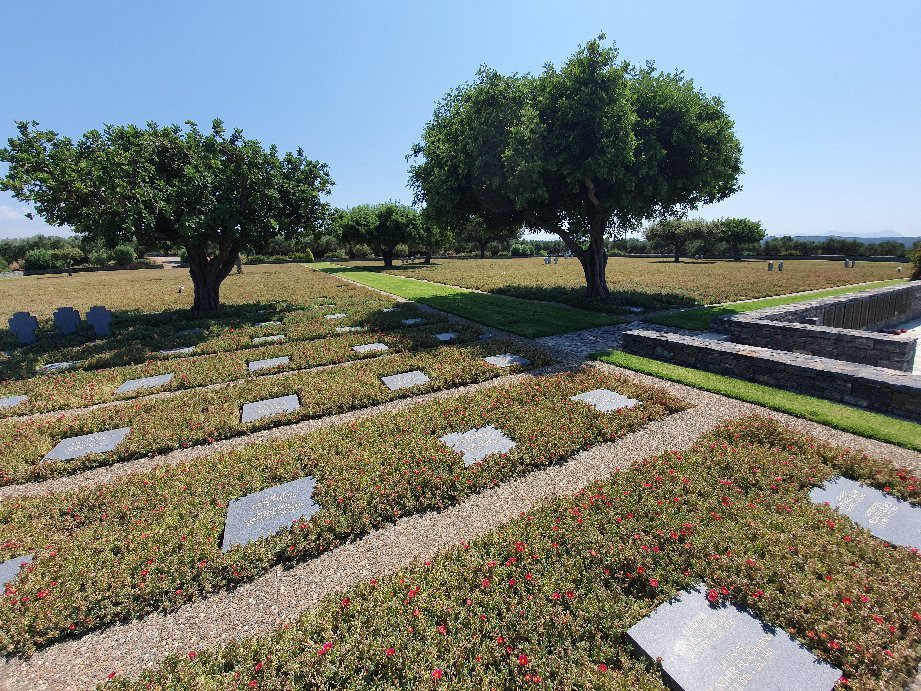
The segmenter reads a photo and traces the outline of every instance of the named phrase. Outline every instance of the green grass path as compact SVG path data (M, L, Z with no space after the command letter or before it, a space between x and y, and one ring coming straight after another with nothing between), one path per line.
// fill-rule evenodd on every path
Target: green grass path
M457 287L407 278L351 267L344 267L329 263L315 263L312 267L330 274L342 276L366 286L405 298L468 319L529 338L539 337L620 323L625 321L615 316L542 302L477 292Z
M779 389L630 354L620 351L613 351L598 359L610 364L747 402L816 422L861 436L921 451L921 424L853 407Z

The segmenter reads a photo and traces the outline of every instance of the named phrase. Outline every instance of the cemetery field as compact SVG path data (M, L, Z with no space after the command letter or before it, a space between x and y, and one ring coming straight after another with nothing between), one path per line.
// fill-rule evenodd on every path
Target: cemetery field
M728 423L684 452L671 452L647 459L573 496L548 502L472 542L460 544L424 563L340 592L274 633L211 650L182 652L137 681L113 679L116 688L523 688L664 689L661 671L633 650L627 635L649 643L634 627L656 611L674 618L655 636L674 645L664 664L682 659L686 668L669 670L698 677L703 688L749 679L784 679L787 688L806 688L809 680L822 673L827 688L842 675L841 689L901 689L914 677L921 653L921 564L915 551L888 544L810 494L827 481L841 474L917 504L921 496L918 478L891 465L793 433L775 422L754 417ZM32 607L48 612L35 618L44 630L67 625L53 602L62 596L62 612L73 606L63 581L38 602L31 598L20 611L32 621ZM703 611L685 620L668 601L679 592L700 584ZM218 520L207 510L201 530L214 543ZM785 633L804 646L785 653L774 647ZM39 579L32 573L21 584L33 593ZM745 623L757 632L752 639L740 634ZM13 608L4 608L1 615L9 622ZM287 536L272 547L281 552ZM790 678L797 666L805 676Z
M413 514L443 510L464 497L557 462L587 447L622 437L689 406L658 389L594 368L572 373L543 376L428 402L403 410L274 442L266 442L176 465L162 466L98 486L62 493L22 498L0 504L0 522L5 527L0 560L34 554L32 561L6 589L0 611L0 646L5 654L27 654L36 647L149 612L166 611L229 585L252 579L274 566L307 560L367 532ZM294 507L303 517L292 525L290 515L269 531L227 544L233 533L227 502L300 479L313 480L307 505ZM600 389L612 390L634 402L609 413L572 397ZM486 427L493 433L489 448L457 436Z
M705 305L862 283L907 277L908 265L902 267L904 274L897 273L898 263L858 261L854 269L845 269L841 261L785 260L783 272L767 272L767 261L692 260L685 259L678 263L665 259L625 258L611 257L607 267L607 278L614 305L592 304L584 298L584 278L579 261L573 258L561 259L558 264L545 265L542 257L514 259L490 259L438 260L432 265L397 265L387 273L522 298L566 303L585 309L617 310L619 306L634 306L652 309ZM350 265L371 269L380 268L379 264L353 261Z

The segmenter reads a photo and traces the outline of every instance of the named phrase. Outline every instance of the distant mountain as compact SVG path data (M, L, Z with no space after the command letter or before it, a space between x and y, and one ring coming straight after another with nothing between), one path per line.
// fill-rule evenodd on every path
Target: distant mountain
M921 236L910 237L908 236L878 236L874 237L858 236L822 235L795 235L790 237L797 241L804 241L821 242L831 238L835 238L847 240L855 240L864 244L879 243L888 241L902 243L906 248L910 247L916 242L921 241ZM769 238L782 237L778 235L770 235Z

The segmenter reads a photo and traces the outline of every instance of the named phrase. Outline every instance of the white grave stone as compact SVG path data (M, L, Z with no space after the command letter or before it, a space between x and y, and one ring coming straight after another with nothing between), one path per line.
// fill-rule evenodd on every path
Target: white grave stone
M409 326L416 325L424 322L424 318L410 318L406 319L403 319L402 322L404 325Z
M530 360L514 354L508 353L487 357L483 359L488 363L498 367L510 367L514 365L518 365L525 366L530 364Z
M334 328L337 333L347 333L361 331L363 330L363 327L357 326L342 326Z
M601 412L608 412L637 405L639 401L607 389L597 389L571 397L571 400L584 402L594 407Z
M195 350L195 346L188 346L186 347L179 347L171 349L167 349L159 350L159 354L167 355L186 354L190 354Z
M345 313L337 313L333 314L329 314L325 315L325 319L331 320L343 318L347 316Z
M242 409L241 418L241 423L248 423L262 418L290 412L297 410L300 406L299 400L297 395L293 394L244 404Z
M277 320L273 320L271 321L267 321L256 324L257 327L264 327L281 325L281 322Z
M42 460L70 460L91 454L105 453L113 450L123 441L130 431L131 426L89 434L62 439Z
M500 430L489 424L483 427L470 430L464 433L455 433L442 436L439 440L463 456L464 464L468 466L473 464L492 454L504 454L514 448L515 442Z
M228 504L225 526L221 549L225 553L236 545L244 545L260 538L269 536L289 526L297 519L308 519L319 510L319 506L313 499L313 494L316 484L315 478L308 476L294 481L282 484L232 500Z
M5 585L13 581L18 574L22 566L31 562L34 558L34 554L30 554L16 557L0 562L0 593Z
M455 332L441 332L443 333L434 334L434 338L442 342L446 342L455 339L459 334Z
M285 340L285 336L280 334L276 334L278 335L273 335L253 338L252 341L253 345L257 345L266 343L279 342Z
M70 369L82 363L82 361L68 361L64 362L49 363L40 368L40 372L49 373Z
M116 389L116 393L125 393L135 391L139 389L152 388L162 386L170 382L174 376L173 372L165 374L135 379L127 380Z
M426 384L430 381L429 377L421 371L417 370L404 373L382 377L382 382L391 390L395 390L417 386Z
M260 371L259 370L277 367L282 365L289 364L290 360L288 356L282 356L278 357L248 362L248 368L250 372Z
M383 343L376 342L378 343L373 343L353 346L352 350L361 354L373 352L381 352L389 350L389 347Z
M0 398L0 408L11 408L16 406L28 400L28 396L24 395L14 395Z

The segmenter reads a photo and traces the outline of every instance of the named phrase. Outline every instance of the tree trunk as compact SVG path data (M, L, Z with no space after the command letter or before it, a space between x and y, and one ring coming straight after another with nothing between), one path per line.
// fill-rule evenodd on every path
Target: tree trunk
M431 264L432 260L432 255L433 253L431 248L430 248L426 250L425 255L424 264Z
M393 268L393 259L394 253L393 248L389 250L382 250L382 256L385 269L386 268Z
M587 297L595 299L609 299L610 295L606 281L606 270L607 256L603 244L591 241L588 248L579 253L574 252L580 261L585 276L587 292Z
M480 259L484 259L485 257L485 248L487 243L485 242L479 242L479 240L477 244L478 244L480 248Z
M229 247L223 248L213 257L209 257L203 249L187 247L190 275L193 283L194 295L193 310L200 314L207 314L216 311L220 305L220 284L230 273L236 264L239 254L238 250Z
M740 245L734 244L731 246L733 254L734 261L739 262L741 261L741 249Z
M681 247L677 245L676 245L674 249L674 257L673 261L677 264L680 260L680 253Z

